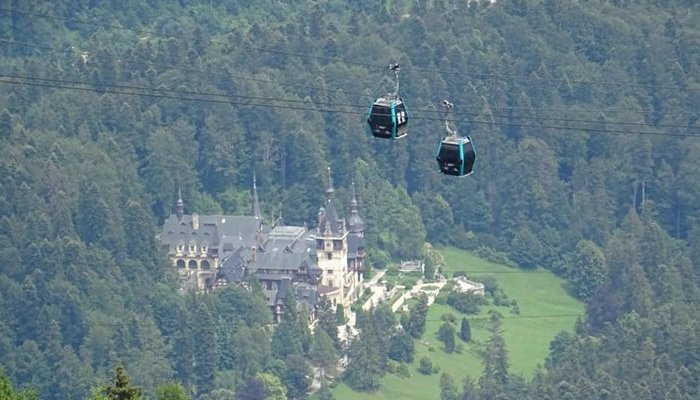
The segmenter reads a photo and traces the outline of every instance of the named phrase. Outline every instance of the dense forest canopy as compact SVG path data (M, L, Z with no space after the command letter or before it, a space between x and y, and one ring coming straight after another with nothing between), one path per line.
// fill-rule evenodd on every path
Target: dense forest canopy
M121 363L134 381L152 395L160 385L177 379L192 396L252 391L258 388L303 398L305 383L293 372L325 358L312 356L309 338L284 356L275 350L299 328L294 320L268 343L255 340L267 316L263 299L232 287L209 296L181 295L154 236L181 188L189 212L246 214L250 208L250 187L255 173L265 218L312 224L322 200L330 164L339 201L348 206L354 181L366 226L370 263L380 267L390 259L421 258L424 241L472 250L481 256L530 268L543 266L568 280L572 294L587 302L587 312L574 333L557 336L545 366L530 383L495 370L464 386L464 398L499 398L516 393L534 398L695 398L700 382L700 327L695 316L700 300L700 129L700 10L695 1L636 1L560 2L549 0L453 1L155 1L3 1L0 5L0 362L16 388L35 388L42 399L84 398ZM411 114L409 138L397 142L372 140L364 120L371 100L394 88L387 64L401 63L401 91ZM461 181L439 175L435 163L435 145L444 131L439 103L446 98L455 104L451 119L459 132L473 136L478 152L474 175Z

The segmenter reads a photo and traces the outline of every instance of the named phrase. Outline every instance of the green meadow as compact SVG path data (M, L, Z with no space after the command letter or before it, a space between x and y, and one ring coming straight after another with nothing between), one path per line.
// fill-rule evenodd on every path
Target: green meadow
M433 304L428 312L426 332L421 340L414 341L416 351L414 361L409 367L411 375L408 379L389 373L383 378L381 388L375 393L358 393L341 383L333 391L337 400L366 399L386 400L407 399L424 400L439 399L439 377L442 372L450 373L460 387L463 379L468 376L478 380L482 369L482 354L488 335L486 328L489 310L494 309L503 315L502 327L509 354L510 372L530 379L538 365L543 365L549 350L549 344L556 334L563 330L573 330L576 318L584 312L583 304L568 295L564 288L564 281L544 269L526 271L490 262L477 257L468 252L452 248L441 249L446 265L443 271L448 278L458 271L465 272L469 279L478 281L480 277L490 276L496 279L499 286L511 300L516 300L519 308L519 314L512 313L512 307L488 305L482 307L479 315L464 315L446 305ZM449 312L458 318L456 328L459 333L459 323L464 316L470 320L473 341L465 343L458 339L458 351L451 354L446 353L442 344L435 336L442 323L441 317ZM418 361L424 356L428 356L435 366L439 366L440 372L427 376L418 372Z

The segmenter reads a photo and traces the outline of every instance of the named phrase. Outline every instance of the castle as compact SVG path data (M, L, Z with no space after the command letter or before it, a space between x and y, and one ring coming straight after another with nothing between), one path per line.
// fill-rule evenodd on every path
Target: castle
M310 230L305 226L266 225L261 215L255 177L253 181L251 215L212 215L184 214L184 202L180 192L175 207L177 211L165 220L159 240L166 247L174 268L178 271L184 290L208 291L230 284L244 284L252 275L259 281L275 321L279 321L283 311L283 299L291 289L300 306L306 306L311 318L321 296L326 297L334 308L340 306L347 310L362 292L365 251L363 235L364 227L354 189L348 219L340 218L335 204L333 187L329 170L329 179L324 206L319 210L316 230Z

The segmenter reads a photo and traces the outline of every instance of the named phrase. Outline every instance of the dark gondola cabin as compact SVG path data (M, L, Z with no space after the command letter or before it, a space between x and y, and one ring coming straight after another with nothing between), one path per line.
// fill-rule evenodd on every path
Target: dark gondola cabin
M473 143L470 137L465 137L449 136L443 138L439 143L436 157L441 173L461 177L469 176L472 173L476 155Z
M388 139L397 139L405 137L408 133L407 127L408 121L408 115L402 98L392 99L387 99L382 97L377 99L371 106L367 120L370 131L374 137Z

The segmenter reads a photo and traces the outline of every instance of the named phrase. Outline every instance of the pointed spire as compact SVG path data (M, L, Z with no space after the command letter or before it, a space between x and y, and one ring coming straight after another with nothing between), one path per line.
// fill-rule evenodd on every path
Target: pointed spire
M357 208L358 204L356 196L356 191L354 179L351 183L352 193L351 205L351 209L353 209Z
M347 221L348 231L362 235L364 228L364 224L362 219L359 214L359 210L358 203L356 196L355 184L353 180L352 185L352 195L350 215Z
M326 191L328 199L330 200L332 197L334 191L333 186L331 171L331 167L329 166L327 167L328 175L328 187Z
M179 221L180 220L181 220L184 214L184 202L182 198L181 189L180 185L179 187L178 185L178 198L176 202L176 215Z
M256 176L254 172L253 179L252 209L251 211L254 217L258 220L262 220L260 209L256 183Z
M334 204L334 192L330 165L327 170L328 172L328 187L326 191L326 196L325 213L326 217L325 221L329 224L331 232L335 234L342 234L343 227Z

